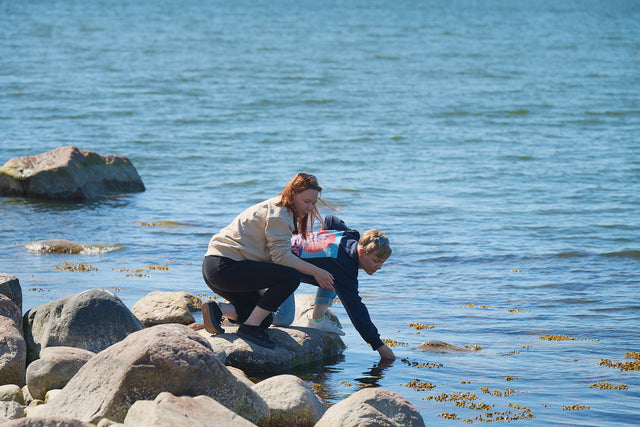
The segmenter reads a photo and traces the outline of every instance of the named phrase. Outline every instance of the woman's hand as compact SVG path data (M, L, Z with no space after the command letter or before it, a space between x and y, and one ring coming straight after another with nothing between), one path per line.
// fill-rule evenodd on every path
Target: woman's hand
M380 346L377 350L382 360L383 359L388 360L390 361L395 360L396 357L392 350L386 345Z
M333 286L334 280L332 274L325 270L320 268L318 268L314 271L313 276L320 287L331 290L335 291Z

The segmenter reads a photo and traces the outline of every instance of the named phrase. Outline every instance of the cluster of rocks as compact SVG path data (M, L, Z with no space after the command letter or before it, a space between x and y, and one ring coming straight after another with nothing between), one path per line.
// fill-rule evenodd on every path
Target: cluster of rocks
M329 407L303 380L287 373L294 367L321 361L338 354L345 348L340 336L306 328L270 328L269 333L277 347L271 350L248 343L235 335L235 325L225 324L226 333L212 337L195 321L192 312L200 309L201 299L184 292L153 292L137 302L130 311L114 293L103 289L92 289L32 308L22 315L22 292L17 278L0 272L0 377L0 424L4 426L175 426L242 425L279 426L423 426L424 422L418 411L404 398L388 390L377 388L366 388ZM312 296L295 296L299 315L310 308ZM269 378L254 384L246 375L254 374Z

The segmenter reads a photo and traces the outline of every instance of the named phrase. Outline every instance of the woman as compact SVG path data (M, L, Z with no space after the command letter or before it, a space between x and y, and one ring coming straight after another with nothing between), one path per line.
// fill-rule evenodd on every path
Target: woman
M243 212L211 239L203 264L203 277L210 289L230 302L219 304L212 301L203 303L202 311L205 328L211 334L223 333L220 323L222 316L241 324L236 333L243 339L267 348L276 348L266 332L272 321L272 314L295 291L300 282L300 273L311 275L321 287L333 290L333 276L328 272L295 256L290 250L291 237L295 234L305 235L313 230L314 219L321 220L316 206L322 189L313 175L299 173L291 179L279 195L250 207Z

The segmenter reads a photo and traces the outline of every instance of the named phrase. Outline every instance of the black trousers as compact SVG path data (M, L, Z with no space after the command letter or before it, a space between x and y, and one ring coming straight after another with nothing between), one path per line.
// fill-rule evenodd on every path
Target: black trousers
M278 307L296 290L300 283L300 273L292 268L273 263L247 260L237 261L224 257L216 256L206 256L203 262L202 271L205 282L211 290L233 304L238 314L237 323L243 323L249 316L256 306L272 312L277 311ZM271 323L272 315L267 318L265 328ZM261 295L259 291L266 288L265 294Z

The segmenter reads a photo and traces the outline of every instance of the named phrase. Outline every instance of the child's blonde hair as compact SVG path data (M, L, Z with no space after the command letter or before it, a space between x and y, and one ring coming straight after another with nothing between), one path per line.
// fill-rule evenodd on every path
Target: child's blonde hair
M359 244L363 249L365 253L375 252L380 257L386 260L391 256L392 251L390 247L389 240L385 234L376 229L371 229L364 232L359 239Z

